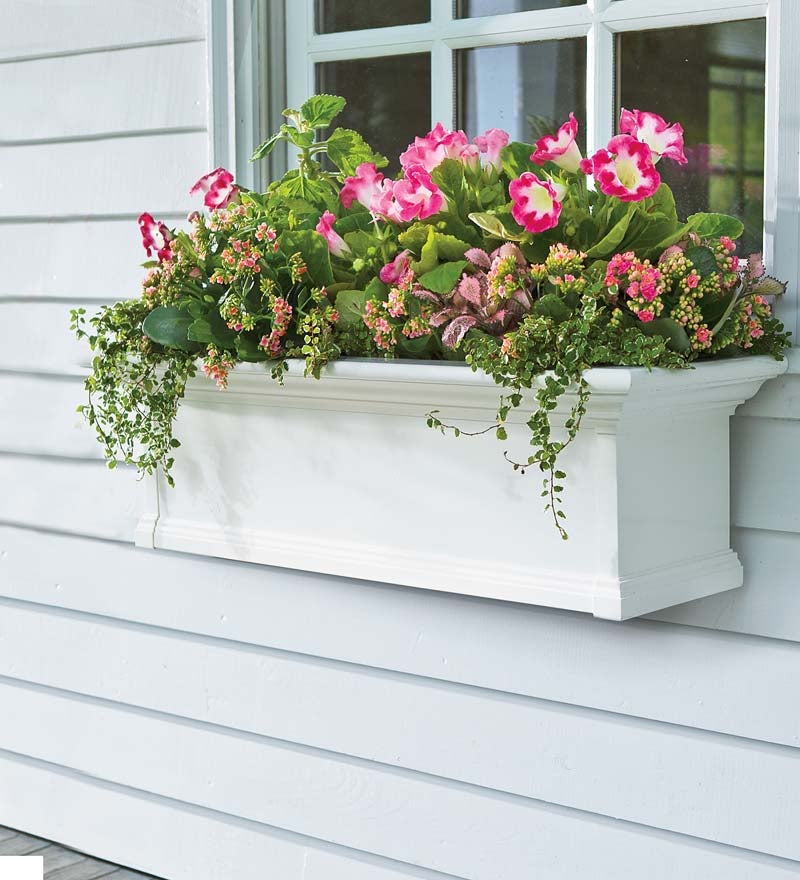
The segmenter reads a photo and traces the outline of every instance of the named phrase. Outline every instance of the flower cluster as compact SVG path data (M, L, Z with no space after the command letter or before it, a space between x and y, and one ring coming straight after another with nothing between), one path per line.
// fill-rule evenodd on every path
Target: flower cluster
M621 254L615 254L608 264L604 281L610 299L616 302L620 292L627 297L626 303L631 312L643 323L649 322L661 314L664 308L662 297L666 286L659 269L652 266L648 260L642 261L638 260L632 251Z
M398 344L402 339L411 340L429 336L432 332L431 316L434 310L426 300L428 293L416 283L413 270L407 268L400 277L396 278L386 292L385 298L373 297L365 301L362 317L364 325L370 332L376 350L385 356L394 353Z

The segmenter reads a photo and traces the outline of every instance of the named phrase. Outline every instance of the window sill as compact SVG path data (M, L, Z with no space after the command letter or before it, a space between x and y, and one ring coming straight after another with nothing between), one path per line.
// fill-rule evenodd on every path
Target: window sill
M136 532L137 546L174 550L382 582L583 611L610 619L626 619L742 585L742 569L729 543L729 415L787 366L763 357L698 364L691 372L602 367L585 374L593 393L579 438L563 455L570 541L562 541L542 507L538 470L521 477L501 458L504 447L515 457L528 456L526 428L511 424L509 441L502 445L493 436L446 438L424 426L425 413L437 408L444 420L472 429L492 422L500 392L491 379L460 364L408 362L340 361L330 366L321 382L303 378L300 364L292 364L283 388L270 380L261 366L242 365L232 372L226 393L200 377L191 382L175 428L184 445L176 457L174 490L155 477L148 482L148 504Z

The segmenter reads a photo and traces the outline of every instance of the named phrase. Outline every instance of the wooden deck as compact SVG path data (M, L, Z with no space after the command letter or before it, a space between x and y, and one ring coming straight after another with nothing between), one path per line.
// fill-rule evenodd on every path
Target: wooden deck
M44 857L44 877L48 880L114 880L156 880L151 876L127 869L111 863L99 860L43 839L35 837L0 826L0 859L4 856L14 856L35 855Z

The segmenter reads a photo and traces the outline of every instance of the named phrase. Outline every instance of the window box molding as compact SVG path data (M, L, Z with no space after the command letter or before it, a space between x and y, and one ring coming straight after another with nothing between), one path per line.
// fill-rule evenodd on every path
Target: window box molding
M200 378L191 381L176 424L183 444L175 464L175 490L156 477L146 480L147 503L136 532L136 546L193 553L387 583L588 612L600 617L621 620L741 586L742 568L730 545L729 419L735 408L786 369L786 363L758 357L702 363L687 372L604 367L586 373L593 395L578 439L564 454L569 541L562 541L542 507L537 470L520 477L502 458L502 446L492 436L445 438L425 427L424 414L432 409L468 428L492 422L499 390L487 376L455 363L344 361L329 366L321 382L303 378L300 365L293 363L282 387L272 383L259 366L237 366L226 393ZM526 433L511 426L508 449L527 455Z

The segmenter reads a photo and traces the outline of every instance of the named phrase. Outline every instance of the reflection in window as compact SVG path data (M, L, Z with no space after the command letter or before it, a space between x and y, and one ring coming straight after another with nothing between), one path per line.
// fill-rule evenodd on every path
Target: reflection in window
M329 33L421 23L430 21L430 0L405 0L401 3L389 2L375 2L375 0L316 0L316 33ZM292 0L298 3L306 0Z
M544 134L554 132L566 119L572 110L581 121L585 119L586 41L582 38L459 50L456 55L458 109L458 126L472 136L494 126L509 131L512 140L533 142ZM581 129L579 139L583 143L585 134Z
M765 21L759 19L694 27L620 34L617 46L618 87L617 111L620 106L655 111L671 122L679 122L684 126L688 166L678 166L665 160L658 166L663 178L674 188L680 216L707 210L733 214L745 222L745 234L740 245L742 254L762 250L765 98ZM670 70L670 89L663 89L663 73Z
M587 0L457 0L455 17L460 18L475 17L527 11L537 11L547 9L583 5Z
M430 130L431 73L430 54L421 53L320 63L316 65L316 88L318 93L324 92L343 96L349 102L341 116L337 117L336 124L359 131L373 148L390 159L389 173L399 170L399 155L417 135L423 135Z

